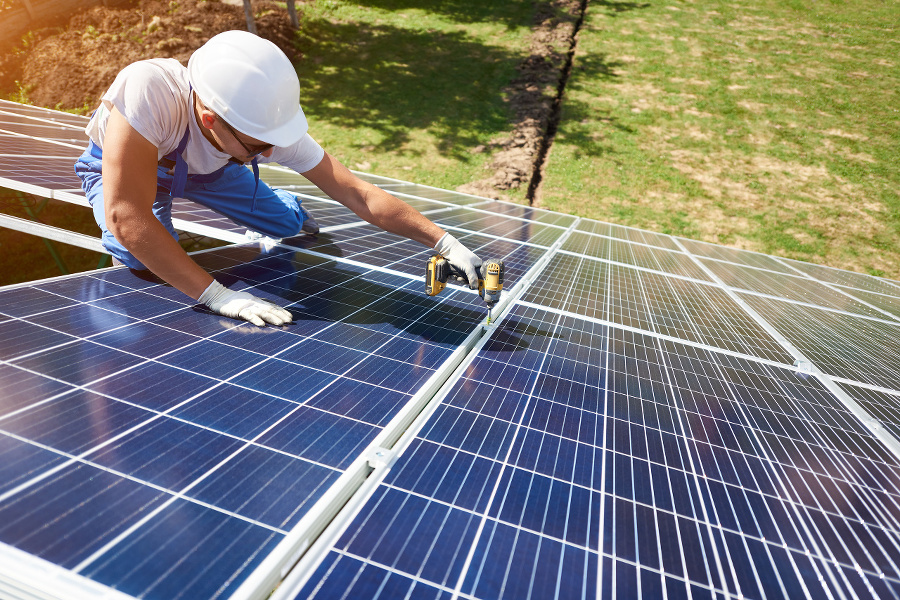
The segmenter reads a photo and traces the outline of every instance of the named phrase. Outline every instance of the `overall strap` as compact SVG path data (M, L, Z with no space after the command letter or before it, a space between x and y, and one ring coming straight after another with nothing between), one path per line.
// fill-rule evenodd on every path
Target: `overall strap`
M257 191L258 191L259 177L259 170L257 157L254 157L251 162L251 166L253 171L255 181L254 190L253 196L251 200L251 204L250 213L254 212L255 208Z
M189 138L189 127L186 127L185 132L178 145L176 150L165 156L170 160L174 159L175 163L173 171L173 178L170 190L171 197L182 197L183 195L188 173L188 166L182 155L187 145Z

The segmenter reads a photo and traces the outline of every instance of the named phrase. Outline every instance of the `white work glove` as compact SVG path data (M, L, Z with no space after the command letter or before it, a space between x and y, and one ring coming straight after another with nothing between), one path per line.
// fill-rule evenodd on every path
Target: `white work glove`
M256 297L247 292L231 290L214 280L199 298L199 302L203 303L213 311L223 316L236 319L243 319L261 327L267 322L276 325L281 325L292 321L292 316L290 312L269 302Z
M449 233L445 233L437 243L434 248L435 251L449 261L449 263L457 269L465 274L471 289L478 289L479 272L482 265L482 260L464 246L454 237Z

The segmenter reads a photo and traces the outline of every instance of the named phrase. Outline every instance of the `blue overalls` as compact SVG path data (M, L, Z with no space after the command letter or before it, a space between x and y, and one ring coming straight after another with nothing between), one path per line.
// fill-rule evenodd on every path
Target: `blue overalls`
M287 191L272 188L258 180L258 171L255 158L252 172L240 163L230 162L211 174L189 175L182 155L190 134L187 128L176 149L160 160L158 165L156 197L152 209L154 215L166 228L177 242L178 236L172 225L172 197L183 197L223 214L240 225L273 238L291 237L299 233L305 218L299 207L300 200ZM120 244L106 226L102 177L102 150L91 141L87 149L75 164L75 171L82 182L82 187L93 210L95 219L102 231L102 243L109 253L130 268L144 270L145 266Z

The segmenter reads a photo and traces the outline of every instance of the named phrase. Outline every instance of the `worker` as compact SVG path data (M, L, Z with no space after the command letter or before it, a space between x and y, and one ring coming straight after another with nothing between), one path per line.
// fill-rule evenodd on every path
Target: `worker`
M223 316L250 321L258 326L286 324L292 320L291 312L246 292L226 288L192 260L179 244L171 219L172 198L185 197L223 214L242 226L275 239L319 231L317 222L294 195L259 182L258 162L276 162L305 176L322 191L374 225L429 246L466 274L470 287L477 288L480 259L455 238L402 201L354 175L309 136L307 120L299 104L300 84L292 63L275 44L242 30L218 33L192 54L186 68L174 59L150 59L131 64L120 72L85 128L91 143L74 165L102 233L102 243L117 263L138 270L149 270L168 283Z

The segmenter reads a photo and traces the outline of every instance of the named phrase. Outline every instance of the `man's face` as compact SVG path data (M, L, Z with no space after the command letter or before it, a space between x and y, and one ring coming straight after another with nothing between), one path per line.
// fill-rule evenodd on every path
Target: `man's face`
M217 118L218 123L222 125L227 132L225 136L220 136L226 143L230 134L232 141L236 141L238 148L236 148L234 143L229 144L231 151L223 144L223 149L234 157L243 162L247 162L260 155L267 157L272 155L273 145L259 141L244 135L234 129L223 118Z

